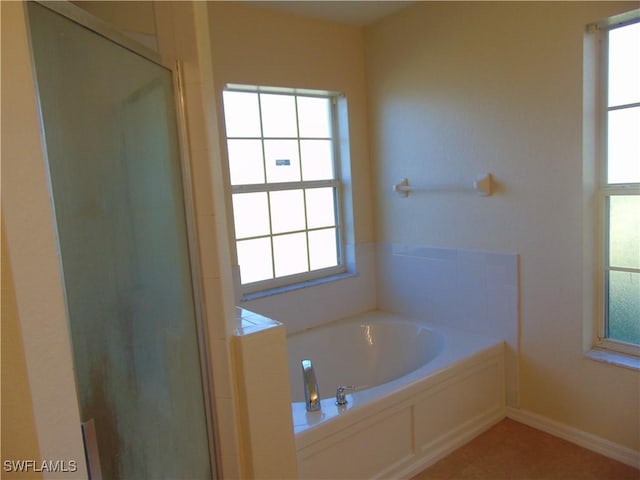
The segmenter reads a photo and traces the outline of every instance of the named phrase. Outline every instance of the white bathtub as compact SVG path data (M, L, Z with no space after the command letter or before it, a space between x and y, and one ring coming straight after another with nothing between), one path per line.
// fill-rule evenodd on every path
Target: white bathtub
M288 336L287 340L292 397L292 409L300 478L362 479L367 478L399 478L413 475L500 420L505 414L503 342L492 338L448 329L396 314L375 311ZM300 361L306 358L313 361L321 397L321 412L306 412ZM335 405L336 387L354 384L358 390L347 395L347 406Z

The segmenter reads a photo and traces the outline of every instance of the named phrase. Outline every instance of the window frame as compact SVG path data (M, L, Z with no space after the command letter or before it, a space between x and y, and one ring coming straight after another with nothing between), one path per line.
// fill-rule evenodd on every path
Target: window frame
M238 284L243 298L267 295L326 281L343 275L348 272L347 261L344 203L344 185L341 153L344 147L341 143L346 140L342 138L340 124L341 117L339 102L345 100L345 94L335 91L249 85L228 83L222 88L221 97L226 91L262 94L326 98L330 100L331 137L334 175L333 179L319 180L304 180L268 183L265 175L265 183L232 185L229 174L229 164L228 141L245 137L228 137L224 127L225 151L229 206L230 236L232 240L233 250L232 254L239 269L237 242L233 209L233 194L268 192L292 190L303 190L311 188L332 188L334 192L334 214L336 234L336 245L337 265L284 276L276 276L273 242L273 238L282 235L326 229L328 227L316 228L308 228L305 220L305 228L294 232L274 233L270 231L268 235L261 235L255 238L269 238L271 243L273 278L242 284L239 271ZM252 139L259 139L263 144L263 162L264 160L264 141L282 139L278 137L265 137L261 131L261 136ZM223 110L222 119L225 126L224 101L222 101ZM294 138L299 142L308 138L299 136ZM309 246L307 242L307 255L309 255ZM318 138L309 138L310 141Z
M625 355L640 356L640 345L613 339L607 337L609 308L608 273L614 271L640 273L640 269L611 266L609 260L609 199L616 196L640 195L640 183L609 183L607 179L608 167L608 115L610 111L640 106L640 102L612 107L608 106L608 70L609 32L617 28L640 22L640 8L608 19L588 27L588 32L597 34L597 90L596 94L597 110L597 139L599 146L597 150L597 184L597 243L598 247L596 268L597 272L597 302L595 338L594 343L596 347Z

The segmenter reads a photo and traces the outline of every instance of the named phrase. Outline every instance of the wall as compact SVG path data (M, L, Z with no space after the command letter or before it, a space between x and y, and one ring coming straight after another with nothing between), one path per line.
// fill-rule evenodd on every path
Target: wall
M12 272L8 259L4 229L2 233L1 258L2 281L1 312L2 323L1 342L1 361L2 365L1 378L2 386L0 403L1 407L1 419L2 465L6 460L33 459L41 462L38 445L30 388L28 381L26 362L24 348L16 303ZM42 475L31 472L20 474L13 474L11 478L42 478ZM9 473L4 474L10 477Z
M354 224L348 247L354 251L358 268L358 276L347 279L242 303L243 307L283 322L289 332L370 309L375 307L373 228L372 219L368 143L363 33L362 28L243 5L237 2L210 2L208 6L211 31L212 60L218 101L225 83L232 83L330 90L346 93L348 103L350 135L351 177L345 179L347 197L351 196ZM327 305L326 298L332 298L331 306Z
M93 15L112 25L117 26L120 31L128 35L146 46L158 51L154 5L153 1L128 1L122 5L114 6L112 1L79 0L71 2L88 11Z
M14 317L2 318L3 334L7 333L5 323L18 320L22 338L21 346L19 336L14 337L16 344L12 353L17 356L23 347L37 446L30 442L25 444L19 453L29 459L77 461L77 472L43 474L45 478L86 478L86 472L74 378L63 296L41 142L37 109L23 4L19 2L2 2L2 143L2 184L3 248L8 257L3 259L3 268L10 268L15 304ZM5 416L16 419L20 412L7 411L3 402L3 430ZM3 376L3 389L13 387L4 383L7 379ZM13 357L13 361L20 363L20 357ZM6 300L3 292L3 310ZM27 391L23 388L21 393L26 395Z
M583 301L590 292L583 290L583 222L582 49L585 25L600 18L637 7L637 3L589 2L478 3L426 2L409 7L366 29L366 52L376 211L376 233L378 242L519 253L520 262L520 408L639 451L640 427L637 372L585 359L583 345ZM405 176L415 185L472 181L480 172L492 172L498 183L495 196L485 198L453 193L415 193L404 199L390 193L389 185Z
M241 478L243 474L241 467L236 422L236 404L233 380L230 345L236 322L228 249L225 234L226 221L223 202L220 198L221 176L216 167L219 163L215 109L215 101L212 97L213 80L211 76L209 27L207 23L206 4L199 2L154 2L154 8L159 50L164 61L171 66L177 60L181 60L183 68L184 96L187 130L187 152L190 159L200 272L210 360L209 371L213 378L211 394L215 408L215 423L219 465L225 478Z

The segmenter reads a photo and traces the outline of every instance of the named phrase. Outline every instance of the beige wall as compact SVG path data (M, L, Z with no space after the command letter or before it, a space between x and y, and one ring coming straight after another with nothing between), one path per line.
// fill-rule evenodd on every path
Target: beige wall
M71 2L88 11L93 15L115 26L124 31L139 33L156 36L156 30L154 6L152 1L130 1L124 2L120 5L114 5L113 1L78 0Z
M107 23L117 27L121 33L132 38L148 48L153 50L158 51L155 11L154 2L150 1L129 1L123 2L84 0L71 1L71 2Z
M40 134L39 124L23 6L22 2L2 2L2 139L1 143L2 163L2 213L4 221L5 262L10 265L15 302L15 314L20 324L26 370L39 453L42 460L77 461L77 472L43 474L44 478L85 478L86 473L70 348L59 267ZM13 411L6 412L4 402L2 416L14 417ZM13 353L17 356L22 348L16 343ZM28 458L37 458L38 451L34 451ZM3 389L12 387L5 384L3 376ZM6 321L3 314L3 335ZM12 358L19 363L20 358Z
M583 351L583 302L591 292L583 290L583 206L583 95L583 40L586 23L636 7L638 3L589 2L477 3L424 2L406 9L366 29L367 69L378 241L512 252L520 254L520 407L636 450L640 449L639 373L585 359ZM403 199L389 193L389 184L406 176L413 185L472 181L481 172L492 172L498 182L496 194L488 198L450 194L413 194Z
M7 460L31 459L41 461L38 444L30 388L28 381L26 362L22 334L19 321L12 274L3 230L2 234L1 259L2 279L1 316L2 320L1 337L1 360L2 368L1 385L1 423L2 465ZM43 475L30 472L12 474L4 473L9 478L42 478Z

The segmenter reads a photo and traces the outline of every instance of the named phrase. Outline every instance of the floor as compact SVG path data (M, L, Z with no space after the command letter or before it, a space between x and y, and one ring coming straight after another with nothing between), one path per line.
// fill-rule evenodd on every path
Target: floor
M556 437L506 418L489 430L411 479L414 480L446 480L482 479L491 480L534 479L597 480L640 480L640 471Z

